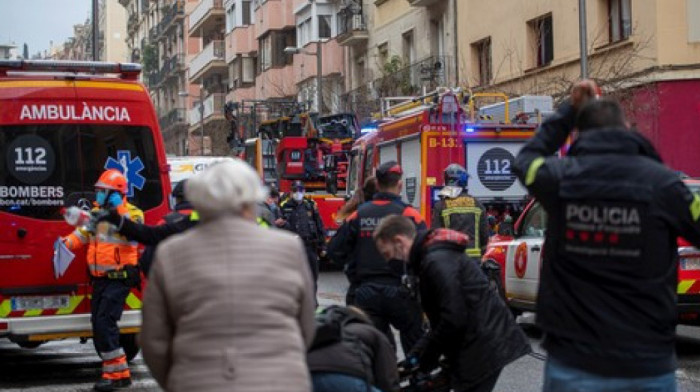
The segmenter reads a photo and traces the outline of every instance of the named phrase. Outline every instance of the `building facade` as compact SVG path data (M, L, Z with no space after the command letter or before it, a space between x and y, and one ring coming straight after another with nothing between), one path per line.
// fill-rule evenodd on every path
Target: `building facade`
M690 175L700 175L700 170L692 159L700 142L700 133L696 132L700 97L700 0L588 0L587 7L588 74L602 85L607 94L616 95L625 105L629 120L655 144L669 165ZM577 4L552 0L507 0L496 2L477 0L459 1L458 25L460 69L460 84L476 89L504 91L509 95L540 94L564 97L572 83L581 76L579 41L579 12Z
M101 0L99 4L99 25L98 23L100 47L99 48L99 59L103 61L122 62L126 62L130 60L126 39L127 24L126 9L120 5L118 0Z

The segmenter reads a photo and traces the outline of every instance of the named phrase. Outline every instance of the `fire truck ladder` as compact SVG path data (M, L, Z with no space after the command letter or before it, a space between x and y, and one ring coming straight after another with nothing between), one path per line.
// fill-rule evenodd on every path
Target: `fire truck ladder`
M440 87L433 91L419 96L408 96L390 97L382 98L381 103L381 112L374 117L387 118L394 118L407 115L431 108L436 105L444 94L451 93L457 96L460 101L464 98L464 94L461 88L454 89L445 87Z

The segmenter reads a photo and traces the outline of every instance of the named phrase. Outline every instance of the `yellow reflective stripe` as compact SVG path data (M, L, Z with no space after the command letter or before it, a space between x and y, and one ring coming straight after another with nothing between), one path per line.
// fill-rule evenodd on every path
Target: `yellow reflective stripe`
M698 221L700 218L700 195L696 194L694 194L694 198L692 203L690 205L690 210L692 217L694 221Z
M71 296L69 300L69 306L66 308L59 309L56 313L56 315L61 315L70 314L74 312L77 307L82 301L85 297L86 296Z
M269 228L269 225L263 218L259 217L258 216L257 221L258 226L265 228Z
M135 83L120 83L110 82L88 81L78 81L74 82L62 81L22 81L0 82L0 88L69 88L73 87L73 83L75 83L75 87L79 87L113 89L122 90L143 91L143 87Z
M481 208L477 207L454 207L443 210L442 214L446 228L449 228L450 224L450 214L462 214L469 213L475 215L475 238L471 239L474 241L474 248L471 248L467 251L474 250L479 252L478 256L481 256L480 238L479 234L480 230L480 219L482 212Z
M0 303L0 318L4 318L10 314L12 310L11 306L11 302L8 298Z
M192 211L190 215L190 221L199 221L200 217L197 211Z
M525 185L528 186L534 183L536 176L537 172L541 166L545 163L545 157L539 157L532 161L528 169L526 176Z
M468 256L473 257L481 257L481 250L477 248L470 248L472 249L468 249L464 252L466 252Z
M137 296L132 293L129 293L126 300L126 304L132 309L140 309L142 306L142 302Z
M685 294L695 282L695 280L683 280L678 283L677 293L680 294Z
M23 317L30 317L42 315L43 309L31 309L24 312Z

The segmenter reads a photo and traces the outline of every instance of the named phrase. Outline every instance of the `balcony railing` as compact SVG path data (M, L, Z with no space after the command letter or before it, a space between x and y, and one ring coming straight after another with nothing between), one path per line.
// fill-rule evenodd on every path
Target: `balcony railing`
M361 11L355 12L350 8L352 7L348 7L338 12L338 35L341 36L345 34L350 34L357 31L364 32L368 31L365 22L365 18Z
M128 32L132 33L136 31L137 30L139 17L137 13L133 13L128 17L127 24L127 28Z
M216 40L209 43L190 63L190 76L191 78L198 74L203 69L211 62L219 60L224 61L225 59L225 41Z
M162 34L166 32L175 18L179 16L184 16L184 1L178 1L168 6L164 13L161 21L158 25L159 29L159 33Z
M164 63L163 67L161 68L161 72L164 78L170 77L172 73L179 71L184 64L184 55L179 54L171 57L167 59Z
M160 32L160 25L156 25L149 30L149 38L151 42L155 42Z
M218 114L223 116L223 110L226 99L226 94L222 93L213 93L204 99L204 107L203 116L205 120L210 117ZM189 125L195 125L199 123L201 118L200 115L200 105L198 102L189 112Z
M199 5L194 9L190 15L189 23L190 27L195 26L205 17L211 9L223 9L223 0L201 0Z
M160 117L160 126L162 131L177 123L184 123L186 120L186 109L182 108L174 108L164 115Z

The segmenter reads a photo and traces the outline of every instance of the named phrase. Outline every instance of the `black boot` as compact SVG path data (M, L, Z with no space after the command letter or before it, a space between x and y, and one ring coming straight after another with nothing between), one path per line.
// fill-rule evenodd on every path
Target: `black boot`
M94 385L94 390L102 392L108 392L120 389L124 389L128 388L131 384L131 379L129 378L120 379L116 380L106 379L103 378Z

